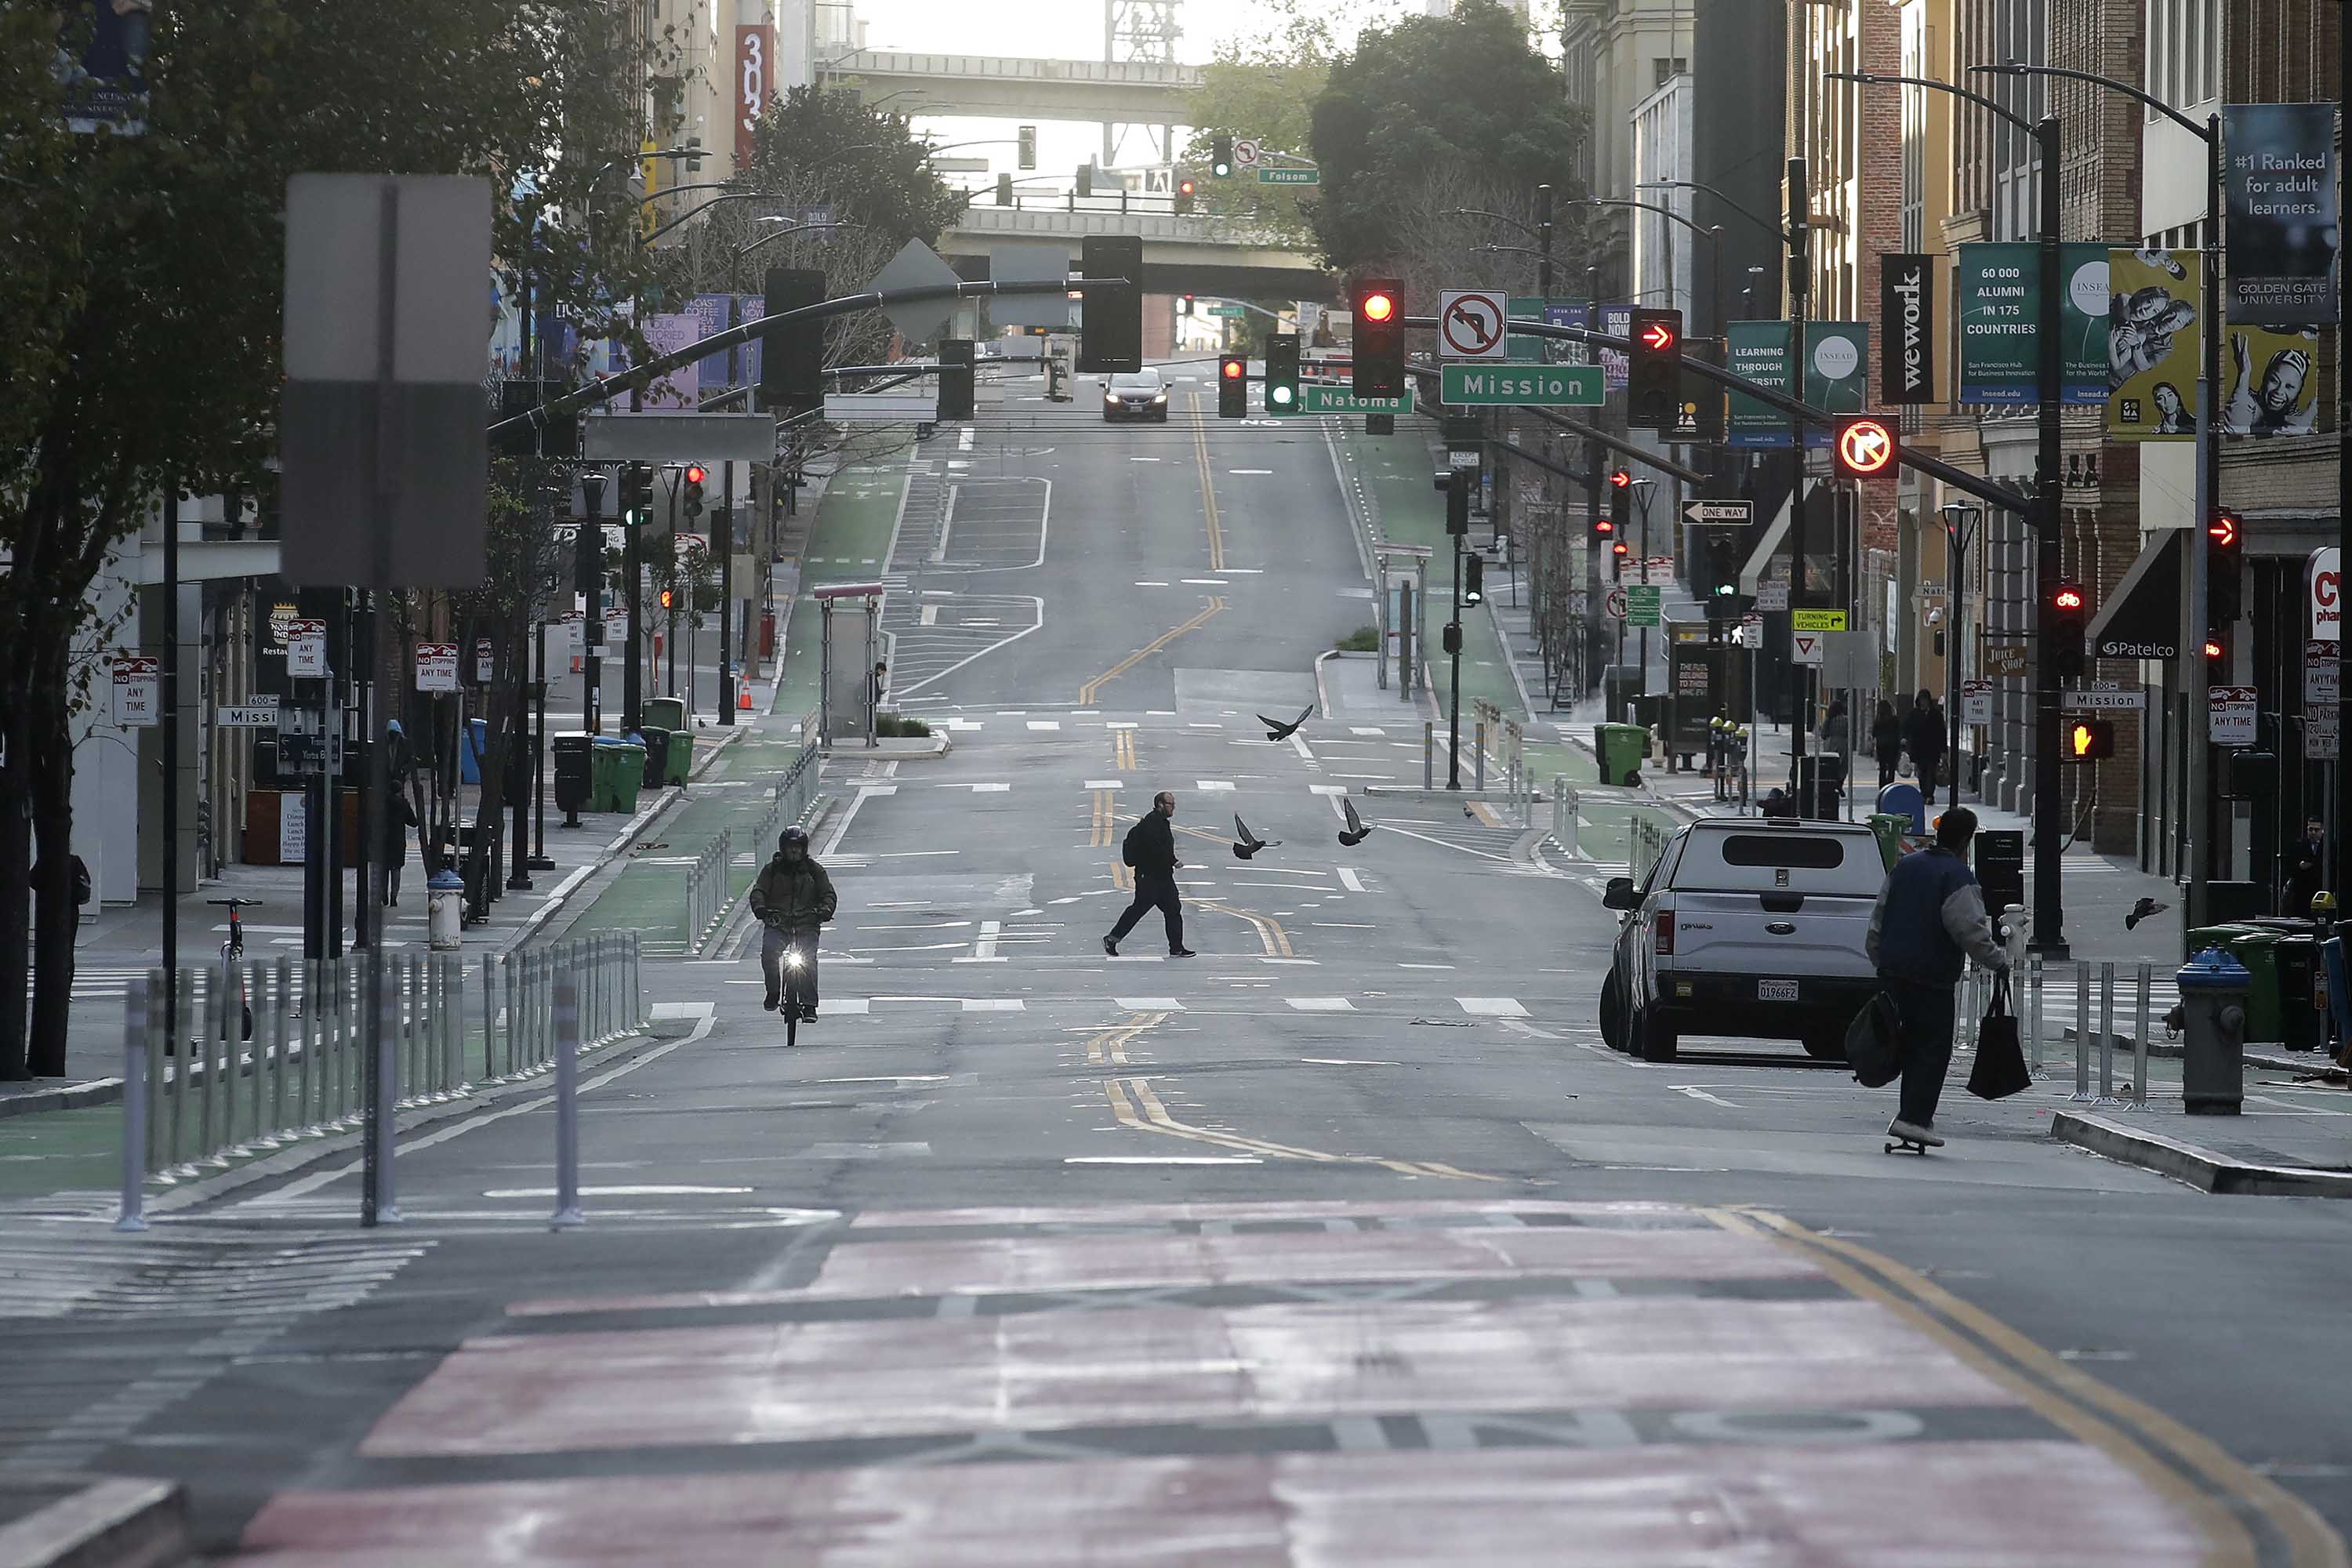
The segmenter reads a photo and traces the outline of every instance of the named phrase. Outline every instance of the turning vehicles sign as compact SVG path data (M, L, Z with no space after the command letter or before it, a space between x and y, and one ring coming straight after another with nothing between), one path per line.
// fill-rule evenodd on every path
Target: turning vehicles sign
M1439 337L1442 357L1454 359L1501 359L1506 357L1506 295L1495 290L1448 290L1442 293L1439 318Z

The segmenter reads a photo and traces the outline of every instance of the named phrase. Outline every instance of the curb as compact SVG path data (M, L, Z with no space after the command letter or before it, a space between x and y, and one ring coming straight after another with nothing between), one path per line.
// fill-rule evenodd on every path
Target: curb
M120 1078L105 1078L0 1097L0 1121L17 1115L84 1108L115 1102L121 1099L123 1084Z
M2171 1177L2206 1193L2225 1195L2267 1195L2352 1198L2352 1172L2266 1165L2240 1161L2189 1142L2082 1112L2063 1110L2053 1113L2049 1137L2101 1155Z
M9 1486L73 1487L71 1493L26 1517L0 1526L0 1568L163 1568L193 1560L193 1547L187 1532L187 1492L179 1483L110 1477L37 1474L11 1479Z

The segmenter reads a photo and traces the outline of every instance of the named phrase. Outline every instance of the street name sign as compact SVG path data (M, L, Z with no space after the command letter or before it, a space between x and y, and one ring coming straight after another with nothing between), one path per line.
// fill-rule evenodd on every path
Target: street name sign
M1506 363L1491 365L1441 365L1441 399L1449 405L1488 405L1601 406L1605 399L1604 374L1601 367L1522 363Z
M1206 313L1213 317L1239 319L1246 315L1246 306L1236 303L1213 303L1208 308Z
M216 725L226 729L277 729L279 724L279 712L276 697L264 695L247 704L220 706L216 710Z
M1848 629L1848 612L1837 609L1797 609L1790 612L1792 628L1799 631L1812 632L1843 632Z
M1349 387L1309 384L1301 387L1301 414L1412 413L1412 402L1410 387L1402 395L1395 397L1358 397Z
M1662 587L1652 585L1632 585L1624 590L1627 600L1626 625L1631 627L1656 627L1662 626Z
M2069 711L2145 710L2146 693L2144 689L2135 688L2128 689L2084 689L2065 690L2061 693L2061 710Z
M1257 180L1261 184L1318 185L1320 181L1319 170L1313 168L1297 168L1261 165L1256 172Z
M1753 502L1746 500L1696 500L1684 502L1683 513L1685 523L1695 525L1744 525L1752 521Z
M2249 686L2212 686L2209 690L2209 740L2216 745L2250 746L2255 744L2258 689Z

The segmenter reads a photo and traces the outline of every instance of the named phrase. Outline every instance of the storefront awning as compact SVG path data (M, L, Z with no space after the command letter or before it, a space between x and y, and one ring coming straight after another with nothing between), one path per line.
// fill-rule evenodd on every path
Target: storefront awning
M2117 587L2088 625L2086 638L2094 658L2172 659L2179 655L2183 548L2189 531L2171 528L2151 537Z

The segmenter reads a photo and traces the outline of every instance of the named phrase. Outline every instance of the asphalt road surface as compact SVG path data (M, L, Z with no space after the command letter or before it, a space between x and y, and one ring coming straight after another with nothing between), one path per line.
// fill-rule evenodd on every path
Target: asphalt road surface
M1103 427L1092 408L1007 399L967 446L951 430L917 452L888 574L899 698L954 737L941 761L832 761L817 846L843 896L822 948L824 1014L789 1053L747 957L648 965L669 1037L595 1075L582 1112L585 1227L549 1233L553 1126L543 1108L484 1116L400 1159L404 1226L362 1234L340 1164L161 1226L126 1277L100 1226L51 1225L50 1275L88 1290L5 1322L16 1363L44 1368L47 1415L1 1417L16 1457L187 1479L208 1547L260 1563L950 1563L2329 1564L2352 1521L2347 1211L2320 1201L2215 1198L2055 1145L1951 1090L1932 1158L1881 1154L1892 1095L1727 1030L1654 1067L1600 1045L1594 999L1612 933L1593 867L1547 858L1492 813L1363 793L1420 779L1419 722L1319 717L1277 744L1254 721L1317 702L1317 656L1370 616L1362 541L1320 422L1219 424L1206 381L1179 384L1170 425ZM1175 791L1190 961L1169 958L1155 914L1109 959L1098 941L1129 898L1118 840L1158 789ZM1343 794L1375 827L1355 849L1335 843ZM1235 812L1274 847L1244 862L1229 851Z

